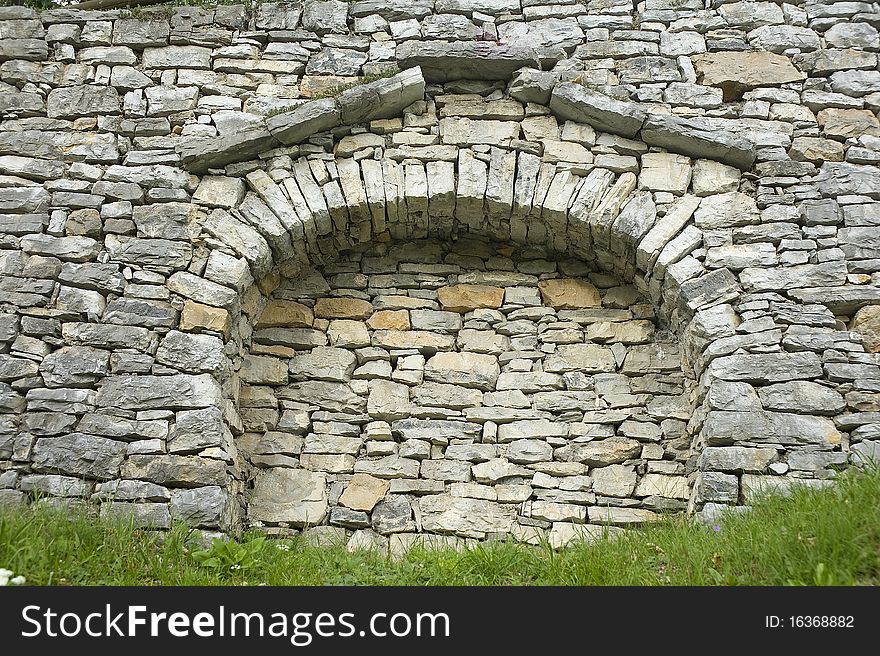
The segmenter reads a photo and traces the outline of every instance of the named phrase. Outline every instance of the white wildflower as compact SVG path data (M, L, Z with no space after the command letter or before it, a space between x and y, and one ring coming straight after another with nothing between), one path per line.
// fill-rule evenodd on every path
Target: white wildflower
M4 568L0 568L0 587L11 585L23 585L26 580L24 576L13 576L14 572Z

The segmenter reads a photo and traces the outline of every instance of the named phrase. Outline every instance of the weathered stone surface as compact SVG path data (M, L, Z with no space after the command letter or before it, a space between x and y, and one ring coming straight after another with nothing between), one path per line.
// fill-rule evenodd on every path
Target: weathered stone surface
M228 493L218 486L206 486L192 489L176 490L172 492L170 510L173 520L185 522L189 526L205 528L221 528L225 522L229 501Z
M33 465L36 470L42 472L84 476L91 479L106 480L118 477L121 465L126 453L126 443L99 437L77 433L72 433L64 436L43 438L36 440L33 452Z
M97 401L99 406L136 410L161 409L188 409L220 405L222 397L220 386L210 375L180 375L169 376L111 376L106 378L99 392Z
M564 423L556 422L546 419L537 419L533 420L522 420L504 424L498 427L497 439L499 443L507 443L522 439L546 439L556 437L568 437L569 431L568 426Z
M181 313L180 320L180 329L184 331L199 331L203 330L217 332L227 336L231 328L230 324L231 318L228 311L221 308L217 308L187 300Z
M172 45L163 47L147 48L143 51L143 68L173 69L185 63L187 68L200 69L211 69L211 52L210 48L195 46L186 46Z
M224 486L228 480L225 462L196 456L158 455L135 455L129 457L123 465L121 472L122 477L132 479L141 479L161 485L180 487L199 487L205 485L213 485Z
M371 338L374 346L392 349L415 349L425 352L430 353L440 350L447 350L451 349L455 341L453 336L423 331L376 330Z
M518 139L520 132L520 127L518 123L511 121L479 120L473 120L466 118L443 118L440 123L440 132L442 143L459 146L469 146L477 144L508 146L513 139Z
M842 144L836 141L812 137L800 137L793 140L789 154L792 159L799 161L807 161L819 164L825 161L843 161L844 151ZM831 129L826 130L826 134L833 135L839 134L840 129L835 121L826 115L827 122L822 122Z
M550 279L539 282L538 287L544 303L558 310L589 308L601 306L601 300L598 291L595 286L584 280L576 279Z
M55 237L47 235L32 235L22 238L20 243L23 251L43 256L56 257L62 260L78 263L86 262L93 259L101 249L101 244L92 238L79 236L63 237Z
M552 73L529 68L521 68L514 73L509 86L509 90L512 97L522 102L533 102L545 105L549 103L551 93L556 83L556 76Z
M299 527L322 524L328 512L328 502L326 488L326 476L321 473L297 469L273 468L260 473L254 481L254 489L248 505L248 516L253 520L272 524L285 523Z
M217 408L204 408L204 409L184 411L177 413L176 421L168 437L167 445L169 453L194 453L210 447L226 447L231 440L231 436L223 421L221 411Z
M826 162L822 166L818 175L815 179L815 183L823 196L830 197L851 194L868 196L872 198L880 198L880 171L877 167L858 165L847 163Z
M373 330L383 330L408 331L411 327L408 310L379 310L372 314L366 323L367 327Z
M268 273L272 266L273 259L270 247L265 238L254 229L238 220L222 209L215 209L209 216L204 225L205 230L226 244L237 254L245 259L251 265L255 279L259 279ZM175 275L180 279L185 275L181 272ZM204 302L197 298L192 300ZM193 281L194 277L187 280Z
M412 328L418 330L439 332L443 333L456 332L462 328L462 320L458 313L442 311L414 309L409 313Z
M375 380L370 383L370 392L367 402L367 410L371 417L386 420L401 419L409 413L410 400L410 394L408 386L390 381Z
M480 436L482 430L480 424L458 421L404 419L393 423L392 430L404 440L415 439L427 440L439 444L446 444L453 439L474 439Z
M637 508L629 508L607 507L592 506L587 509L589 521L595 524L609 524L613 526L625 526L659 521L662 516L658 514L648 510Z
M765 409L770 410L788 412L801 412L811 414L833 415L842 412L846 406L844 399L839 393L828 387L812 381L792 381L783 383L772 384L758 389L758 394Z
M592 489L597 495L620 497L627 497L632 494L637 482L637 476L632 466L615 465L592 469L591 476L593 482Z
M157 361L189 373L202 373L219 371L225 364L222 342L219 338L207 335L199 335L189 334L177 331L170 331L160 343L156 356Z
M738 442L773 443L787 445L818 445L826 447L839 445L841 437L833 422L828 418L765 411L739 412L715 411L709 413L702 429L709 445L718 445L733 444Z
M88 85L57 88L51 91L47 99L46 111L49 118L75 118L84 116L111 115L120 113L120 103L117 91L111 87Z
M0 156L0 173L41 181L54 179L62 177L66 168L63 162L11 155Z
M395 455L392 455L377 459L358 460L354 468L356 473L368 474L375 477L385 479L413 479L418 478L420 468L420 464L418 460L408 458Z
M344 382L350 379L357 363L355 355L346 349L320 346L315 348L308 354L299 354L290 361L289 370L293 380L320 380Z
M464 313L480 308L487 308L496 309L502 306L504 295L503 288L482 285L460 284L439 288L438 293L438 299L443 308L450 311Z
M285 144L295 144L304 140L313 134L330 129L338 125L341 120L340 112L337 103L332 99L322 99L303 104L292 112L279 114L267 120L267 128L272 137Z
M631 138L635 136L641 128L647 117L646 113L636 104L620 101L577 84L559 84L553 89L550 106L559 118L589 124L598 130Z
M295 401L311 404L326 410L337 412L355 413L362 412L366 409L366 403L364 399L353 392L348 384L320 381L303 381L305 382L294 383L278 391L279 398L284 398Z
M298 302L279 299L270 299L255 325L256 329L276 327L299 327L310 328L314 322L314 315L312 309Z
M860 333L866 350L873 353L880 352L880 306L876 305L868 305L858 310L851 321L850 325L850 329Z
M774 269L756 268L747 268L742 271L740 278L745 288L750 291L778 291L806 287L831 287L843 284L846 278L847 269L845 263L838 261L833 261L820 264L806 264Z
M525 44L453 41L448 43L408 41L398 45L396 52L397 62L401 69L420 67L427 82L442 82L459 79L508 79L514 71L524 67L540 68L540 50Z
M648 117L639 135L646 143L690 156L708 158L747 171L752 168L756 155L755 145L746 138L735 133L711 127L697 119L689 119L668 115L652 116Z
M688 500L690 493L687 478L683 476L674 476L652 473L648 473L640 480L635 492L636 496L660 497L670 499Z
M245 197L245 183L239 178L223 176L204 176L193 195L193 201L209 207L230 208L238 206Z
M118 237L109 234L105 241L105 245L111 256L110 260L130 264L137 263L145 265L174 268L182 268L187 266L192 257L192 248L191 244L162 239L145 239ZM67 237L57 239L89 239L82 237ZM71 261L82 262L87 258L79 258Z
M617 366L613 353L609 348L591 344L565 344L559 346L555 352L546 358L544 367L547 372L561 373L573 371L581 371L587 373L610 372L615 370Z
M755 200L743 193L734 191L726 193L709 196L702 200L699 207L694 214L694 219L697 226L704 229L710 229L742 226L760 222L760 216Z
M339 297L340 298L323 298L319 299L315 306L315 316L322 318L349 319L354 319L361 320L366 319L373 313L373 306L368 302L360 299Z
M78 386L87 386L98 381L104 376L109 375L109 352L84 346L72 346L61 348L46 356L40 366L41 373L47 386L53 387Z
M371 512L376 505L385 495L389 487L389 482L366 474L355 474L349 482L340 498L339 503L351 509Z
M419 503L422 516L422 523L425 530L441 533L448 533L465 537L483 538L488 534L509 533L515 519L515 512L511 509L486 500L453 497L444 495L430 495L421 498Z
M358 75L368 58L367 54L359 51L345 48L325 48L310 57L305 70L307 75L338 75L344 77L349 77Z
M696 55L692 58L699 82L705 85L719 87L723 90L725 103L740 98L745 91L764 86L774 86L802 80L805 76L795 68L787 57L767 52L738 52L727 51Z
M709 372L715 377L723 380L742 381L761 384L767 384L792 380L818 378L823 374L819 357L813 353L798 353L738 354L717 358L710 363Z
M181 139L176 148L183 164L195 173L203 173L210 168L221 166L247 159L278 145L280 142L261 124L247 126L236 132L214 137L200 137Z
M777 450L770 448L755 448L732 446L724 447L706 447L701 456L702 467L707 470L737 472L764 473L771 462L777 459Z
M500 370L495 356L466 353L438 353L428 360L425 367L425 380L448 383L490 391L494 389Z
M602 467L613 464L621 463L638 455L641 451L641 446L639 442L631 439L615 437L586 443L571 443L563 447L556 449L556 457L567 462L580 462L593 467Z

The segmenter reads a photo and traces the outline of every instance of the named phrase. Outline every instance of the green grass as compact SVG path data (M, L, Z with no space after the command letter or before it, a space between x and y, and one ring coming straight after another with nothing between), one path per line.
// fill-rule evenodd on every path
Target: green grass
M134 529L123 524L101 522L83 515L65 518L47 511L0 514L0 566L26 576L29 584L82 585L362 585L876 585L880 584L880 472L844 474L836 485L819 492L798 488L791 498L767 497L750 513L729 516L717 527L706 527L679 517L617 539L555 552L545 547L527 547L505 542L488 543L462 552L412 550L402 562L369 553L348 554L344 548L310 547L299 541L264 541L254 535L244 536L245 549L233 544L227 549L199 554L183 526L163 535ZM229 569L231 561L243 564L242 569Z

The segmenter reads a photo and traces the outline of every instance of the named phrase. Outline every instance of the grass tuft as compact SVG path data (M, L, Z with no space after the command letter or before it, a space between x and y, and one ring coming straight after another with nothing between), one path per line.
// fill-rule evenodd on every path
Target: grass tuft
M348 83L327 88L313 94L310 99L314 100L335 97L348 90L358 86L394 76L400 71L394 67L387 67L376 72L360 77L355 81Z
M821 491L796 487L790 499L772 495L758 502L752 512L727 516L716 526L705 526L679 516L639 531L630 531L617 540L581 545L555 552L548 547L529 547L508 542L485 543L463 551L414 549L398 562L372 552L348 553L344 547L312 547L299 540L265 541L255 532L230 548L197 546L188 528L179 525L166 533L139 530L126 523L100 521L89 515L44 510L6 511L0 515L0 566L25 576L32 585L640 585L879 585L880 573L880 471L843 473L837 484Z

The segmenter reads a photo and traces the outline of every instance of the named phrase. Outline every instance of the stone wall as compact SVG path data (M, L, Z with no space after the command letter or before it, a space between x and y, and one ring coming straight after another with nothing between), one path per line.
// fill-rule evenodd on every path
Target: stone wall
M336 263L280 284L256 321L249 354L242 359L239 405L245 433L237 442L240 455L251 465L248 516L251 525L294 527L330 522L324 532L345 539L345 529L366 529L351 539L384 543L382 536L426 530L476 538L509 533L532 542L564 543L588 517L623 525L653 520L656 510L685 510L690 489L684 471L691 443L685 432L691 409L677 343L670 335L655 336L653 307L634 290L576 260L547 260L541 250L465 240L372 247L364 253L344 253Z
M379 516L395 522L412 507L412 528L468 538L511 533L524 540L551 535L555 545L590 536L608 521L628 525L680 507L680 480L668 496L651 491L650 476L686 476L690 509L711 516L728 505L748 504L761 489L827 484L837 468L877 456L880 211L880 84L876 3L671 2L539 4L506 0L377 2L159 8L123 13L0 7L0 502L87 503L159 528L178 518L205 529L233 529L260 516L251 498L290 498L289 506L263 510L267 524L309 524L316 511L329 532L365 526L362 511L338 499L383 493ZM482 279L491 287L538 258L559 266L523 275L583 279L560 262L585 262L597 287L638 290L633 316L652 317L681 362L655 384L674 404L645 399L619 408L596 389L607 385L611 395L656 395L632 381L651 376L657 342L614 354L619 325L558 328L581 336L592 357L611 352L617 368L639 352L643 368L611 381L588 370L548 371L545 365L571 344L514 342L498 358L499 375L587 377L591 398L542 436L553 451L543 470L521 461L480 422L472 444L496 455L484 463L451 457L436 443L406 476L378 475L373 460L398 459L408 440L371 401L371 387L421 398L433 388L399 366L463 348L445 332L424 331L425 343L408 343L413 331L367 328L370 348L388 352L367 370L392 368L390 382L298 380L297 360L332 369L339 352L319 350L344 336L298 307L319 300L286 293L316 269L380 312L372 270L363 289L346 268L391 251L408 253L393 276L427 275L449 257L420 263L410 242L431 238L451 252L478 242L489 256L457 263L441 287ZM272 399L248 380L264 359L282 389L331 381L348 387L354 407L296 413L296 398L276 397L277 425L261 419ZM346 425L376 429L354 453L319 453L332 439L360 440ZM491 333L489 315L511 303L506 291L499 309L485 300L459 318ZM588 453L615 449L633 438L640 446L610 471ZM521 473L484 491L481 472L492 462ZM661 444L627 432L660 411ZM385 544L376 516L351 544ZM435 304L436 287L420 285L405 295ZM523 501L499 495L505 485L530 487ZM457 466L470 461L469 480L443 480ZM413 538L405 520L391 548ZM544 412L537 397L525 388L531 413ZM490 503L491 526L473 528ZM265 326L275 307L294 308ZM464 387L484 395L517 391ZM568 423L566 442L551 432ZM410 484L428 486L415 500Z

